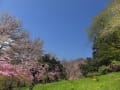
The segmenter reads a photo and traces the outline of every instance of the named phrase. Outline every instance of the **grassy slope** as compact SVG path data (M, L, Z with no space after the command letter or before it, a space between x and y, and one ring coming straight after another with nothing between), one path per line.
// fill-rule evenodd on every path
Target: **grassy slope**
M54 83L47 84L43 86L44 85L40 85L40 84L35 86L34 90L120 90L120 72L118 73L112 73L110 74L97 77L98 78L96 81L96 78L85 78L80 80L70 81L62 81Z

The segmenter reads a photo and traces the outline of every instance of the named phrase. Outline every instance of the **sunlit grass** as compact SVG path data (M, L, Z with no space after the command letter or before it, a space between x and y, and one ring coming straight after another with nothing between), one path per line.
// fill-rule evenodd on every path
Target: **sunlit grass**
M34 90L120 90L120 72L118 73L112 73L107 75L103 75L96 78L97 77L93 78L86 78L79 80L67 81L63 81L52 83L51 83L44 85L39 84L34 87Z

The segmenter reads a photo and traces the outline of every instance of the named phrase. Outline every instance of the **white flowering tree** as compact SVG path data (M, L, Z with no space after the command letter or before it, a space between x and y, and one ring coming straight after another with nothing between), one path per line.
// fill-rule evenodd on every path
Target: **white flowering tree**
M42 54L43 50L42 49L43 42L39 39L33 41L29 39L29 35L23 28L20 22L17 18L14 17L9 15L10 14L1 14L0 17L0 50L1 54L8 54L11 59L12 59L11 62L13 64L20 64L24 67L30 68L31 67L36 66L38 57Z

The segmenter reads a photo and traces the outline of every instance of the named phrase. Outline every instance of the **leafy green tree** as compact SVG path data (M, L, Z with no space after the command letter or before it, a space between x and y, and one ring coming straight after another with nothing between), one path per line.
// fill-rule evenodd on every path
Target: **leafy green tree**
M120 54L119 56L120 50L120 31L119 30L112 33L104 38L100 38L100 39L94 42L94 53L93 54L94 58L97 62L98 66L105 65L107 66L108 65L112 62L111 61L115 59L116 60L120 60Z
M95 66L99 68L100 66L104 65L108 66L113 60L115 60L119 61L120 59L120 54L119 56L120 50L120 8L119 10L120 6L120 1L118 0L115 1L111 4L102 12L96 17L95 18L93 22L93 24L89 29L89 31L88 29L90 39L93 41L93 58L95 62Z
M113 28L115 24L120 24L118 23L119 21L120 9L119 11L120 5L119 6L120 2L119 0L116 0L111 4L98 15L93 19L93 24L89 27L87 31L88 31L88 33L90 40L92 40L93 43L95 39L96 41L96 38L100 36L100 35L103 36L101 35L106 34L108 32L111 32L107 29L110 29L112 27ZM105 31L108 31L106 32L105 34ZM102 33L103 31L104 33Z
M96 72L98 69L96 62L97 61L92 58L88 58L85 60L85 64L82 64L80 67L81 71L83 75L83 76L87 77L89 73L90 74L92 74L89 76L93 76L92 73Z

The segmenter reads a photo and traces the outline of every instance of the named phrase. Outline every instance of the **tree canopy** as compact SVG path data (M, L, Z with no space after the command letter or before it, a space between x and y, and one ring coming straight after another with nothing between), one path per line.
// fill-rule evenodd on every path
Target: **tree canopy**
M88 31L89 37L93 44L93 60L89 61L88 64L88 68L89 68L91 64L93 66L91 70L92 72L94 71L98 71L102 69L103 71L103 68L106 69L110 68L109 69L109 71L111 67L110 67L113 62L117 62L120 61L120 1L118 0L116 0L113 2L97 16L93 19L93 24L89 27Z

